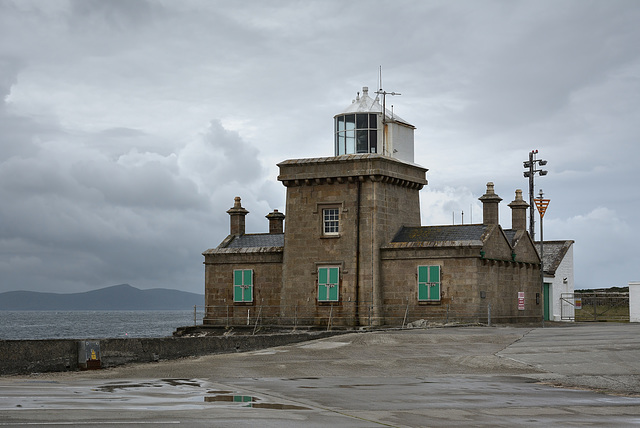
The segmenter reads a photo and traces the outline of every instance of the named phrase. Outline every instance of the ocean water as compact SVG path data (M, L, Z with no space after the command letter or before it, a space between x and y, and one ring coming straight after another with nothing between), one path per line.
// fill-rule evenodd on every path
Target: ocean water
M178 311L0 311L0 339L9 340L66 339L81 339L161 337L171 336L177 327L185 326L194 324L194 310L180 310ZM197 323L202 323L202 313Z

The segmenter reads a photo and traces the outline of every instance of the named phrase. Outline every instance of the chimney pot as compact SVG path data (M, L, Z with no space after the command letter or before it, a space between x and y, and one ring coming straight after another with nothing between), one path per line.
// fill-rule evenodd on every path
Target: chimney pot
M527 226L526 223L526 211L529 206L529 204L523 200L522 193L522 189L516 189L515 194L516 192L515 199L508 205L512 211L512 229L517 230L526 230Z
M269 234L282 234L284 229L283 224L285 217L283 213L278 212L279 211L276 209L265 217L269 220Z
M486 193L478 199L483 203L483 225L499 224L499 204L502 199L495 193L494 186L494 182L488 182L486 186L487 188Z
M245 234L245 217L249 212L241 206L241 198L237 196L234 199L234 206L226 212L230 215L230 234L238 236Z

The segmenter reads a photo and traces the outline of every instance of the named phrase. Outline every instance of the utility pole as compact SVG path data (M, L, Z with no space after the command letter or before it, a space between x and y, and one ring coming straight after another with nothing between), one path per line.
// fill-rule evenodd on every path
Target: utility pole
M531 237L535 242L534 236L535 234L534 227L534 177L537 172L541 176L547 175L548 171L539 169L536 169L536 165L543 166L547 164L547 160L537 159L535 158L539 150L532 150L529 154L529 160L523 162L524 168L527 170L522 174L529 179L529 199L530 219L529 232Z

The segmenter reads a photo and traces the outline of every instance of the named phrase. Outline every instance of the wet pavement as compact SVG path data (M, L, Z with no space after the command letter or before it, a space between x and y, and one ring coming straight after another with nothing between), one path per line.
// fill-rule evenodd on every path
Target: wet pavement
M348 334L320 340L258 351L127 366L109 370L0 377L0 427L6 426L169 425L224 427L260 426L265 427L325 427L330 425L350 427L505 426L573 425L578 426L640 426L640 324L588 324L562 328L484 327L403 330Z

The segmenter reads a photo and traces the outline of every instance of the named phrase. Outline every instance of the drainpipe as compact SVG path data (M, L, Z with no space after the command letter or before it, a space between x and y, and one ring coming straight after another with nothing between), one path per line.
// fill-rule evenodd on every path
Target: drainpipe
M372 283L373 325L382 325L382 301L380 281L380 249L379 236L376 232L378 231L376 208L377 209L376 189L378 186L373 176L372 179L373 194L372 203L372 228L371 232L372 236L372 250L371 254L372 260Z
M360 267L359 263L360 257L360 219L361 197L361 184L359 180L356 180L357 190L357 197L356 220L356 244L355 267L355 307L354 318L355 316L354 325L356 326L360 326L359 313L359 283Z

